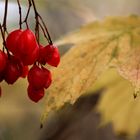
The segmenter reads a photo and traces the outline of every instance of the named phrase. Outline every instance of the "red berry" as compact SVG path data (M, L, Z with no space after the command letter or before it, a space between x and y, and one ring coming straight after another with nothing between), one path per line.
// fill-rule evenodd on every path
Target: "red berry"
M57 67L60 61L60 55L57 47L56 47L52 45L48 45L47 47L46 45L46 51L47 49L46 53L47 51L46 58L46 62L50 65L56 67Z
M28 80L30 84L32 84L33 87L37 89L44 88L50 85L48 84L51 83L51 78L50 80L51 76L49 75L51 75L49 70L45 69L46 68L41 68L36 65L34 65L30 70L28 74Z
M44 97L44 95L45 91L44 93L44 88L39 89L35 89L32 85L29 85L28 88L28 96L32 101L37 102Z
M39 49L39 53L38 62L44 65L47 63L51 65L52 66L53 66L57 67L60 61L60 55L57 47L56 47L52 45L48 45L45 47L44 47L40 45Z
M19 37L17 43L17 47L18 45L17 49L19 58L20 56L21 54L22 56L25 55L30 55L37 47L38 49L38 45L34 34L31 30L27 29L26 30L22 32L22 33Z
M28 80L30 84L32 84L33 87L37 89L44 88L45 82L45 80L44 73L43 73L41 68L40 68L36 65L34 65L30 70L28 74Z
M37 60L39 53L39 48L35 48L34 51L29 54L25 55L21 55L20 58L24 65L31 65Z
M47 53L46 50L47 52L46 47L44 47L40 45L39 47L39 51L38 62L44 65L46 64L46 57Z
M5 69L7 62L7 56L4 52L0 50L0 72L1 72Z
M12 31L8 36L6 40L6 46L8 49L10 51L14 54L18 53L17 52L17 42L19 38L20 34L21 36L22 30L18 29L19 30Z
M8 60L4 75L4 77L5 81L9 84L12 84L20 77L21 73L21 69L18 59L17 60L14 56L10 56L12 57Z
M52 83L52 79L51 72L47 69L43 67L42 68L44 72L44 75L46 78L45 88L47 89L51 84Z
M24 66L22 61L18 58L15 56L10 55L9 60L11 63L15 64L20 73L20 75L22 75Z
M6 69L5 77L4 77L6 82L9 84L12 84L19 78L20 74L15 64L9 63Z
M23 78L25 78L28 74L29 69L28 66L23 66L21 76Z
M4 79L5 73L5 71L2 71L1 73L0 71L0 81L1 83Z

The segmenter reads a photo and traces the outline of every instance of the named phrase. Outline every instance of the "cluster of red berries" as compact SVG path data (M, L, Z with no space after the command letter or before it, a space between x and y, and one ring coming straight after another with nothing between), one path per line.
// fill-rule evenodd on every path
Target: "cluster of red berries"
M52 66L57 67L60 61L60 57L59 52L57 47L56 47L52 44L50 44L44 47L43 46L38 44L36 40L36 38L34 34L31 30L28 29L24 30L19 29L14 31L9 34L6 40L6 45L7 53L4 53L6 52L0 50L0 81L5 80L8 84L12 84L16 82L19 77L23 77L24 79L27 75L29 84L28 89L28 95L31 100L35 102L38 102L44 95L44 89L47 89L50 85L52 81L52 78L51 73L48 69L43 66L47 63ZM30 67L30 69L29 70L29 65L34 65Z

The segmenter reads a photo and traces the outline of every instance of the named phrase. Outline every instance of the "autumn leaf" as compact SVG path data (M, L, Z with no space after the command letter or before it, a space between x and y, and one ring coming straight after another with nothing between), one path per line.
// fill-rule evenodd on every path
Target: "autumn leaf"
M41 120L42 124L50 112L55 111L61 108L64 104L68 102L72 104L83 94L88 93L88 91L92 91L92 88L97 79L99 79L101 74L107 70L108 68L113 67L117 69L120 75L132 82L133 86L135 86L136 92L139 92L140 80L139 72L139 68L140 54L139 56L140 48L140 18L136 16L132 16L128 17L117 17L109 18L104 21L96 22L90 24L83 27L77 31L68 35L57 42L57 44L61 45L68 44L73 44L73 47L62 57L60 66L56 69L53 69L53 82L46 95L46 101L45 112L42 116Z
M117 135L132 137L137 134L138 131L140 127L140 104L139 100L140 100L138 97L135 101L132 95L133 91L134 93L134 88L131 83L127 80L121 77L115 69L111 69L107 71L98 79L94 85L94 90L92 91L95 91L101 88L103 88L106 90L103 90L102 95L99 101L97 106L97 110L101 115L101 126L103 126L109 123L113 123L113 127Z

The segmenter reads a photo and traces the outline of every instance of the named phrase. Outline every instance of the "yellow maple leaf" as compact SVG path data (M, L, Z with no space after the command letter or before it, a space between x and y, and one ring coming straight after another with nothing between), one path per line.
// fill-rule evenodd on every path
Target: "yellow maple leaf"
M132 95L133 91L134 93L134 88L131 83L127 80L121 77L115 69L110 69L103 74L100 79L98 79L94 85L94 90L92 91L95 91L101 88L103 88L106 90L102 90L102 94L101 98L100 98L97 106L97 110L101 115L101 126L111 122L113 125L113 127L117 135L121 135L125 136L132 137L137 133L140 127L140 109L139 111L140 104L139 99L138 97L135 101Z
M100 76L104 71L110 67L115 67L123 77L131 81L134 86L136 86L137 92L140 85L139 68L140 55L137 54L140 52L140 18L136 16L132 16L128 17L115 17L106 19L105 21L92 23L65 37L56 43L61 44L73 44L73 47L62 57L60 66L56 69L53 69L52 76L53 74L53 82L51 87L50 87L46 96L46 101L45 112L42 117L41 122L43 123L49 112L58 110L67 102L72 104L76 101L78 97L92 89L94 83Z

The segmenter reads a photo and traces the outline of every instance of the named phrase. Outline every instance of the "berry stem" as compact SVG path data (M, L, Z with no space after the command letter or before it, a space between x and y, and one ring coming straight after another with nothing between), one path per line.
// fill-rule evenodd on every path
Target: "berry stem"
M34 0L30 0L28 1L32 2L35 14L36 23L35 28L35 34L38 42L39 44L39 23L38 14Z
M9 58L10 54L6 46L5 33L9 34L8 33L7 28L7 18L8 4L8 0L5 0L5 9L4 13L3 24L1 25L0 23L0 28L3 41L3 51L5 47L6 50L8 55Z
M43 32L44 36L47 40L50 45L54 44L53 43L52 41L46 25L45 24L44 20L43 19L39 13L38 13L35 2L34 0L28 0L29 6L24 20L22 22L22 12L21 1L19 0L17 0L17 2L19 10L19 28L22 29L22 24L25 23L27 28L29 28L28 23L28 18L30 13L31 7L32 5L34 10L36 23L35 26L35 33L38 44L39 44L40 33L40 29ZM3 45L6 49L6 44L5 37L7 32L8 35L7 26L7 18L8 6L8 2L10 1L6 0L5 1L5 8L3 20L3 24L1 24L1 32L3 40Z
M10 54L6 46L6 44L4 32L2 28L1 22L0 25L0 29L3 41L3 52L5 48L6 50L9 58Z
M8 0L5 0L5 9L4 16L3 23L2 27L4 28L4 39L5 37L5 32L7 32L7 24L6 20L7 22L7 17L8 5Z
M46 26L45 23L40 15L38 12L34 0L31 0L32 1L33 7L34 8L34 12L35 12L35 19L36 19L36 29L35 29L37 33L39 33L38 29L39 30L39 25L42 30L43 31L44 35L47 39L49 43L49 44L53 44L50 35ZM39 22L39 19L41 20L42 23L42 25L41 25L41 23ZM47 36L46 36L46 33L47 33ZM42 26L42 25L44 25ZM45 32L47 32L45 33ZM48 37L47 37L48 36Z
M22 24L25 23L27 28L29 28L28 23L28 19L30 11L32 4L30 0L28 0L29 6L28 5L28 10L25 18L23 22L22 23Z
M19 9L19 14L20 18L19 19L19 24L21 30L22 28L22 17L21 6L19 0L17 0L18 5Z
M52 45L53 44L49 33L44 21L43 21L42 17L38 14L39 17L45 29L49 39L49 44Z
M42 25L42 24L39 23L39 25L44 35L44 36L47 40L49 43L49 40L46 34L45 30Z
M5 36L4 35L4 31L3 31L1 23L0 24L0 29L3 41L3 46L6 46Z

